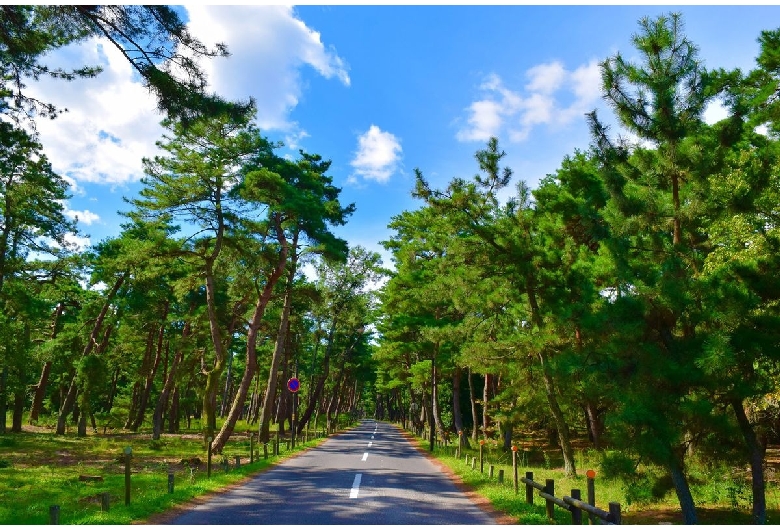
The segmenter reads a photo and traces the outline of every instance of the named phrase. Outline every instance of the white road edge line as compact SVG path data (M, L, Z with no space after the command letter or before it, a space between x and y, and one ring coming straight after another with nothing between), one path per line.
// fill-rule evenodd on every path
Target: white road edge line
M363 456L362 461L366 461L368 456L368 452L365 452Z
M350 494L350 498L353 499L358 497L359 488L361 481L362 477L362 473L357 473L355 477Z

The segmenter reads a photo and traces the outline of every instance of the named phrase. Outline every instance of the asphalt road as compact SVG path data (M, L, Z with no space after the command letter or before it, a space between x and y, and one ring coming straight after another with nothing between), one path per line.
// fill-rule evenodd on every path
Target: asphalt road
M171 524L194 524L229 525L246 524L320 525L339 524L382 525L463 524L475 525L496 524L494 519L475 505L435 466L406 440L394 426L365 419L358 427L328 440L319 446L284 462L238 487L215 497L172 520Z

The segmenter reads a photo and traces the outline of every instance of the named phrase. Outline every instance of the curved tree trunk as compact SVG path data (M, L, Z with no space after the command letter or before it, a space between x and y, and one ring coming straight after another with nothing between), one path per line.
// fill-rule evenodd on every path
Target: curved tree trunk
M183 348L181 345L176 351L172 362L166 375L166 379L162 391L155 408L152 421L153 429L153 433L152 437L155 441L159 439L163 429L163 418L164 412L168 406L170 395L175 385L175 380L178 368L183 359ZM190 334L191 330L191 324L187 320L182 332L182 340L185 341Z
M126 270L115 282L104 303L98 316L85 346L82 357L90 355L94 347L97 346L97 339L110 306L111 302L126 279L129 274ZM60 435L65 434L66 417L73 409L75 403L77 391L77 386L76 375L71 381L67 394L61 404L57 424L56 433Z
M323 373L319 378L315 387L310 397L308 405L304 413L301 417L298 428L298 434L301 433L305 425L310 421L312 413L316 410L319 414L319 403L323 390L325 381L329 374L329 366L336 326L337 319L335 317L328 335L328 340L323 361ZM315 429L317 419L315 417Z
M763 472L766 452L766 439L760 439L747 417L742 400L732 398L731 403L746 445L751 468L753 505L752 510L752 524L766 524L766 497L764 471Z
M281 220L278 214L275 218L276 224L277 238L281 246L278 263L267 279L263 290L258 298L249 327L246 350L246 366L229 413L223 425L212 446L215 452L220 452L229 438L242 411L252 380L257 369L257 356L256 352L259 328L266 308L270 300L274 287L283 274L287 259L290 246L285 237L281 224ZM268 404L269 393L272 400L276 390L276 373L284 344L285 332L287 328L291 303L292 288L297 258L295 250L297 246L297 231L293 238L292 246L293 250L292 263L289 269L287 290L285 297L280 327L270 371L266 397L260 419L260 441L265 442L269 441L268 430L268 419L265 415L270 414L271 408Z
M689 484L685 475L682 464L678 461L677 457L673 455L667 466L669 471L677 494L684 520L684 524L693 525L698 524L694 501L691 493Z
M475 444L478 439L479 423L479 419L477 413L477 409L476 396L472 376L472 372L470 367L468 370L469 394L471 407L473 426L472 435L471 437Z

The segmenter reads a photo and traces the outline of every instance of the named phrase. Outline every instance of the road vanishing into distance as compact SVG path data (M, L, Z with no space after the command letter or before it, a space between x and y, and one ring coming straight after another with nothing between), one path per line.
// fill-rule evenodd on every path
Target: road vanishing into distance
M239 486L216 496L170 520L168 524L188 524L232 525L245 524L308 525L348 524L375 525L467 524L472 525L496 524L496 520L478 507L444 474L422 454L393 425L364 419L359 426L329 439L320 445L282 463Z

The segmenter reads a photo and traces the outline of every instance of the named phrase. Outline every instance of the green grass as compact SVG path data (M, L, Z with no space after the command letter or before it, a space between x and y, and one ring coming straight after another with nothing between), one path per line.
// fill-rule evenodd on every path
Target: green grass
M557 448L537 448L518 454L518 477L523 478L527 470L533 472L535 482L545 485L546 479L554 479L555 497L571 496L571 489L580 489L583 500L587 497L586 469L596 470L596 506L606 512L610 501L620 503L623 524L657 524L661 522L683 523L676 496L669 480L659 469L644 466L639 472L629 476L606 477L603 454L587 450L577 451L576 465L578 477L565 477ZM514 490L511 452L503 452L494 441L490 441L484 448L484 473L480 473L478 446L463 452L461 458L454 458L454 447L435 447L433 456L448 467L462 479L465 484L490 501L495 508L515 519L516 524L571 524L571 512L555 506L554 521L547 520L544 500L534 490L534 505L526 504L525 484L519 482L517 495ZM694 464L688 472L700 522L704 524L751 524L751 489L747 477L735 477L734 470L726 468L708 468ZM780 490L774 480L767 480L767 523L774 524L780 523ZM466 454L477 459L476 470L465 463ZM422 449L428 453L429 441L417 438ZM497 483L500 469L504 470L504 484ZM489 467L494 464L494 477L489 479Z
M83 439L71 434L60 436L45 432L0 435L0 524L49 524L49 506L60 505L60 524L127 524L142 521L200 495L219 490L267 468L293 454L322 442L324 438L316 438L304 443L298 442L294 449L287 450L284 441L280 446L280 455L274 457L269 443L269 459L263 460L263 448L255 442L255 463L249 464L250 443L243 424L232 436L221 455L213 455L211 477L207 478L207 450L197 433L191 432L181 435L165 435L158 441L153 441L148 433L91 434ZM122 450L128 446L132 448L130 506L125 506L125 467ZM101 512L101 498L104 491L110 494L110 508L108 512ZM80 475L103 477L103 482L86 482L78 480ZM174 494L168 494L168 472L175 475ZM199 458L202 464L191 467L183 460ZM241 456L241 466L235 469L235 456ZM223 455L230 464L227 472L222 463Z

